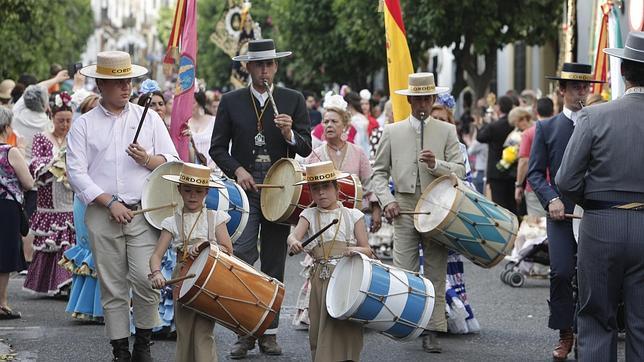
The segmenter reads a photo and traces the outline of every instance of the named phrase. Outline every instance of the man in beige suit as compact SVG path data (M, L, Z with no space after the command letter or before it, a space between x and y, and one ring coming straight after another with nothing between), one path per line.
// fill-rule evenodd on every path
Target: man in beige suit
M463 158L460 152L456 130L454 125L428 117L437 94L447 92L446 87L435 87L433 73L417 73L409 75L408 89L396 90L395 94L406 95L413 111L408 119L386 126L377 150L371 184L387 218L394 221L394 263L397 267L415 271L419 271L419 243L423 246L425 276L433 283L436 295L434 309L428 328L432 332L423 339L423 350L432 353L442 352L435 333L447 331L447 322L445 316L445 287L448 250L442 246L421 235L414 227L412 215L401 215L400 210L414 210L423 190L436 178L453 173L462 178L465 172ZM389 191L389 177L392 176L395 189L395 196Z

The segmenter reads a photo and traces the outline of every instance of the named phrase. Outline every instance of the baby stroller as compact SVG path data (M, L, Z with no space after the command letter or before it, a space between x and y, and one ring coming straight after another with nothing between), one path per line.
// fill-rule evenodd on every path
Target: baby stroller
M527 276L532 276L547 277L549 264L548 243L547 237L540 239L533 239L522 248L519 252L519 257L515 260L510 260L506 265L500 276L502 282L513 287L520 287L524 285Z
M545 218L528 218L521 223L512 254L500 276L502 282L513 287L519 287L523 286L527 277L535 277L544 278L548 276L549 272L549 265L548 242L545 229Z

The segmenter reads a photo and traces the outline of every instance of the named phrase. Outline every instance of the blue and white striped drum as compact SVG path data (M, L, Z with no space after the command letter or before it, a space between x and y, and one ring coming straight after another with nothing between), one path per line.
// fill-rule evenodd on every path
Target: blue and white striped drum
M362 254L357 254L340 260L332 274L327 291L326 300L327 310L330 316L337 319L354 321L396 340L405 341L411 340L419 336L426 328L433 312L435 296L434 287L430 281L416 273L390 266L369 258Z
M511 252L517 235L519 224L517 218L513 213L489 200L484 196L468 187L454 176L442 176L427 186L417 204L414 217L414 225L417 231L448 248L459 253L481 267L490 268L499 263L505 256Z
M230 179L221 179L225 186L223 189L211 189L206 198L206 205L208 209L227 211L231 218L227 224L227 229L233 243L240 237L247 224L249 216L249 202L245 191L236 183Z

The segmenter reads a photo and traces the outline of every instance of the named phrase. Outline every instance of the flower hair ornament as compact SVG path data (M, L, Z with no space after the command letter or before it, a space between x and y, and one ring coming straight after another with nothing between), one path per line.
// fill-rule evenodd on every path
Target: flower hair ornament
M368 101L370 100L372 96L371 92L367 89L362 89L359 93L360 96L362 100Z
M57 94L56 94L54 98L54 105L56 108L67 107L71 108L71 101L72 99L70 95L66 92L62 92Z
M453 110L456 104L454 97L451 94L447 93L442 93L437 96L436 104L437 103L441 105L442 105L451 110Z
M158 83L154 80L150 79L147 79L141 83L140 90L140 94L144 94L149 93L156 91L161 91L161 89Z
M324 102L323 104L324 108L336 108L346 112L348 103L343 99L343 97L339 95L334 95L329 92L325 96Z

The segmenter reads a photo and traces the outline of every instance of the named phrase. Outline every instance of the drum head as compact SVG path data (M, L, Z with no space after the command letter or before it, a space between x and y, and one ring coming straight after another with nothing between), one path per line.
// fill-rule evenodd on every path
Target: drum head
M195 284L204 268L209 256L210 248L205 247L201 252L197 258L194 261L188 270L185 275L188 275L192 273L196 275L194 278L190 278L183 281L181 287L179 294L179 298L183 297Z
M326 297L327 311L331 317L339 319L345 319L353 315L365 299L365 294L360 290L366 290L370 279L370 266L366 260L366 256L360 254L350 257L346 257L340 260L333 271L331 279L329 283Z
M183 202L181 197L178 193L177 184L166 180L161 177L162 175L171 174L179 175L183 162L172 161L162 164L149 174L144 185L141 201L141 207L144 209L173 203L177 203L176 208L183 208ZM175 208L165 208L158 210L144 213L146 220L154 227L160 230L162 221L166 218L172 216Z
M263 214L266 219L273 222L286 220L292 214L296 207L302 191L302 185L294 186L294 184L304 179L302 168L297 162L291 159L280 159L271 166L264 180L264 184L279 185L284 186L284 188L264 189L261 192L261 209Z
M573 218L572 221L573 234L576 242L578 243L579 241L579 231L580 227L581 219ZM578 205L576 205L574 209L573 214L576 215L583 216L584 211L583 208Z
M457 194L457 190L454 186L454 182L452 178L448 176L442 176L434 181L426 188L418 202L415 211L418 212L431 212L428 214L420 214L414 215L414 223L416 230L422 233L428 232L438 227L441 223L449 214L455 201Z

